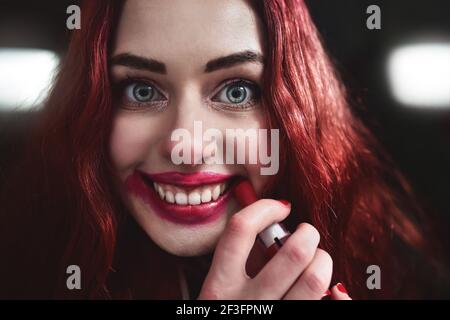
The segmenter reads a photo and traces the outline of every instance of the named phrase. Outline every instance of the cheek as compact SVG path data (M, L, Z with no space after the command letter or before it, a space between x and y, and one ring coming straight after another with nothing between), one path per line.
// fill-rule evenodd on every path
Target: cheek
M152 132L149 130L150 125L144 121L125 115L118 115L114 120L110 143L110 149L112 161L118 170L126 169L144 160L148 153L154 143Z

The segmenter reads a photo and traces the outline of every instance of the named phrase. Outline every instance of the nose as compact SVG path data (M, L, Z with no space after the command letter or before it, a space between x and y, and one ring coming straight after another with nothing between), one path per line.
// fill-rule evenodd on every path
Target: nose
M204 140L204 131L209 128L208 122L208 117L211 117L210 112L206 106L202 105L201 99L197 99L191 98L184 101L173 107L174 111L172 117L172 123L161 145L161 152L163 157L175 165L181 165L190 167L197 166L207 163L210 157L218 151L216 141Z

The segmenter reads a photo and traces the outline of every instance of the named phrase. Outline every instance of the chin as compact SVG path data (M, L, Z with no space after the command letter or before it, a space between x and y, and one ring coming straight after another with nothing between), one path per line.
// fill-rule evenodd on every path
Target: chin
M160 248L169 253L176 256L183 257L192 257L205 255L213 252L218 240L215 239L208 241L195 242L189 243L189 241L176 241L176 239L171 239L167 241L162 240L154 241Z

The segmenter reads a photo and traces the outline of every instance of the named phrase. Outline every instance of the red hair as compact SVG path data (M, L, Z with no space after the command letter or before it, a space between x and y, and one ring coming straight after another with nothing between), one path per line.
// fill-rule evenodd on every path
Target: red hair
M132 223L127 222L127 211L114 187L116 177L109 156L109 140L114 114L113 101L108 66L108 56L123 2L101 0L83 2L82 30L74 31L68 52L45 108L39 112L39 124L22 160L18 162L3 187L0 232L0 254L4 257L0 272L0 297L52 297L63 298L136 297L143 293L148 286L154 289L147 297L176 297L175 285L162 284L171 277L151 277L151 274L169 274L172 262L179 261L158 248ZM255 8L265 23L268 45L263 94L263 103L269 126L281 129L281 171L266 188L267 196L291 199L296 216L291 215L288 222L292 228L301 221L310 221L322 235L321 246L332 255L334 262L334 280L344 282L354 298L385 297L416 297L419 292L412 290L418 284L408 283L411 263L418 261L414 253L428 248L413 199L408 185L392 165L370 133L352 113L348 105L345 90L334 71L303 1L299 0L276 0L272 1L255 1ZM368 291L365 283L367 266L374 264L382 268L383 290ZM66 287L66 267L72 264L79 265L82 271L82 290L69 291ZM148 247L157 263L150 263L151 271L142 266ZM136 254L128 252L132 247Z

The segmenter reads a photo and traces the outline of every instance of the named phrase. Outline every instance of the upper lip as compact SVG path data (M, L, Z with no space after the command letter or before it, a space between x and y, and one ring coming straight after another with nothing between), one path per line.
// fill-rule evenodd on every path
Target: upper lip
M151 174L144 172L140 171L140 173L146 177L154 182L160 183L169 184L182 187L193 187L201 185L208 184L220 183L229 179L234 176L230 174L223 174L205 171L205 172L186 173L178 172L167 172Z

